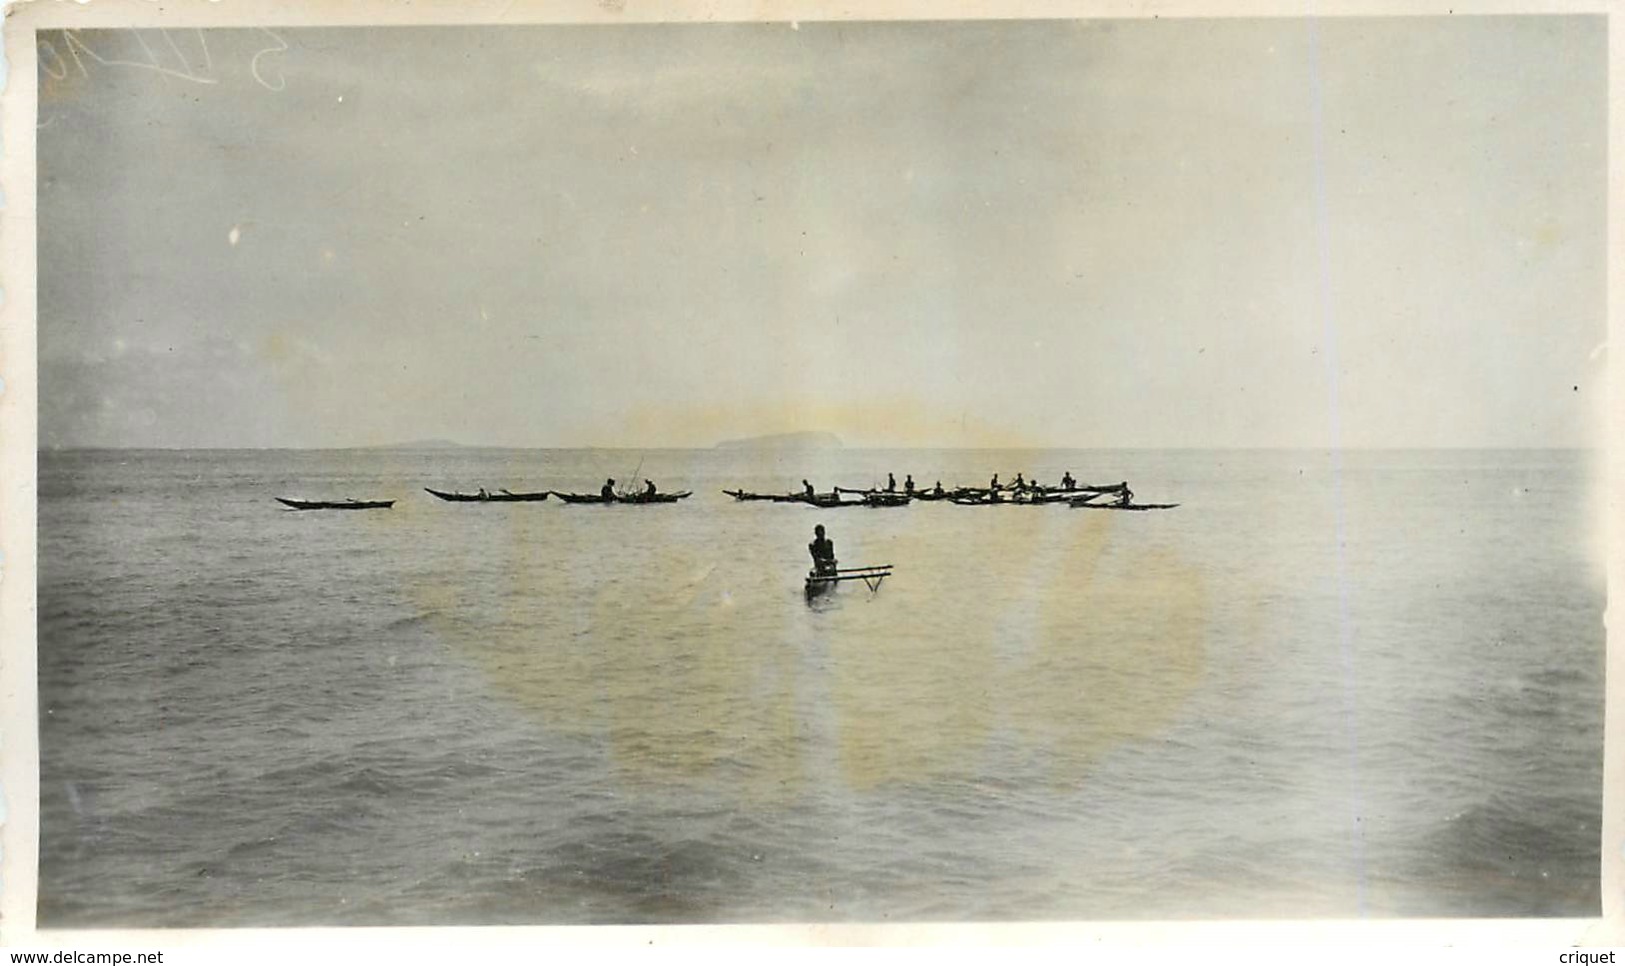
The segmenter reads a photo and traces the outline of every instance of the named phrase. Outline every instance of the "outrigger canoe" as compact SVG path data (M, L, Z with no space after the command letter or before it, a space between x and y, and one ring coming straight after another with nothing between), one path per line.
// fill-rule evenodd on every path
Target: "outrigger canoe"
M863 489L835 487L835 495L844 494L856 495L862 497L862 505L873 507L887 507L906 506L911 500L910 494L905 491L874 489Z
M608 500L602 494L585 494L551 491L553 495L568 504L611 504L675 503L692 495L691 491L684 491L673 493L666 493L621 495L617 494Z
M950 501L957 505L974 506L1034 505L1045 501L1041 498L1035 499L1031 496L1011 494L1005 495L1001 493L990 495L986 490L953 497Z
M1034 495L1045 498L1066 499L1083 496L1116 493L1122 492L1125 488L1125 484L1096 485L1076 484L1070 489L1060 486L1040 485L1029 483L1020 488L1012 484L1003 484L995 490L985 487L962 487L946 493L949 497L986 497L991 493L996 492L1008 498L1019 494Z
M307 501L276 497L276 501L293 510L358 510L391 508L395 501L359 501L355 500L335 501Z
M442 500L452 502L534 502L545 501L549 495L549 491L513 493L504 489L494 493L478 493L444 492L425 487L426 492Z
M616 495L616 503L673 503L687 498L693 494L690 490L668 493L636 493L629 495Z
M818 508L835 508L860 507L870 505L862 500L843 500L839 492L819 493L812 497L801 496L800 501Z
M607 499L600 494L588 494L568 493L557 491L550 491L551 495L568 504L606 504L614 502L613 498Z
M739 501L803 502L807 501L804 493L777 494L764 494L738 490L725 490L721 491Z
M806 504L819 508L872 507L887 507L908 505L909 495L902 493L888 493L884 491L865 491L837 488L834 492L818 493L811 497L804 493L780 494L761 494L744 491L722 490L737 501L763 501ZM859 495L860 499L843 499L843 494Z
M1175 508L1181 505L1176 503L1166 504L1132 504L1110 503L1092 503L1085 499L1070 501L1071 508L1078 508L1129 511L1163 510Z
M877 592L883 580L892 574L892 565L886 564L869 567L847 568L840 569L828 574L819 574L815 571L808 574L805 584L805 594L810 599L834 591L843 581L862 580L872 592Z
M888 492L872 492L864 495L864 504L871 507L893 507L906 506L912 501L906 493Z
M1091 490L1081 491L1045 490L1029 488L1021 491L1002 491L996 496L989 496L987 490L975 491L950 498L955 504L970 506L1001 505L1033 506L1067 503L1098 498L1106 493L1119 491Z

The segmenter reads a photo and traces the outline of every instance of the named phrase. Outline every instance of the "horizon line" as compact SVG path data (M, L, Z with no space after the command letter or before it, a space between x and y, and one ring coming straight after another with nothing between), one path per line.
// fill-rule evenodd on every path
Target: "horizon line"
M926 446L914 445L858 446L760 447L715 445L678 447L668 446L603 445L551 446L452 443L437 445L384 444L309 446L184 446L38 445L36 453L85 452L314 452L390 451L411 452L473 450L536 451L686 452L781 453L932 451L1002 452L1087 451L1164 452L1175 451L1206 452L1405 451L1606 451L1606 444L1532 445L1421 445L1417 444L1369 445L1164 446L1074 445L981 447L977 446Z

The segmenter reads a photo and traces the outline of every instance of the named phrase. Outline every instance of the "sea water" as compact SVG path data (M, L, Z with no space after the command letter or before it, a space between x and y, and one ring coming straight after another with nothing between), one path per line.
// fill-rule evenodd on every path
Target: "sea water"
M739 922L1262 917L1588 915L1598 914L1605 587L1590 454L1576 452L536 451L444 449L415 451L83 451L40 454L39 599L42 926ZM774 492L880 483L888 471L922 485L985 485L990 477L1132 484L1139 501L1181 504L1146 514L1035 506L830 509L730 500L722 487ZM453 504L420 489L596 490L608 476L695 492L672 505ZM813 524L826 525L843 566L890 563L896 570L876 594L857 583L808 605L802 585ZM397 499L391 511L291 512L272 497Z

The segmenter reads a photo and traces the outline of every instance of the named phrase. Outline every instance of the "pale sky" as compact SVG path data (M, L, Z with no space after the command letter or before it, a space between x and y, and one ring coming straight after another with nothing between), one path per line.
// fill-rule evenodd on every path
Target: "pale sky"
M859 446L1582 446L1597 443L1604 392L1606 48L1602 17L1437 19L626 26L43 34L39 144L40 414L42 446L341 446L431 438L514 446L700 446L752 434L821 429Z

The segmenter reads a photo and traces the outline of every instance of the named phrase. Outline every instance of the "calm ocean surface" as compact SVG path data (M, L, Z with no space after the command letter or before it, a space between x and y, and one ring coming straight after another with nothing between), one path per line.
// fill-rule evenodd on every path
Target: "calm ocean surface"
M41 453L40 469L41 925L271 925L1598 914L1605 596L1589 456L1574 452L1366 452L1345 454L1340 473L1324 452L438 451ZM887 473L982 486L990 475L1132 483L1140 501L1182 503L1173 511L1135 514L1048 507L845 509L733 502L718 490L869 485ZM697 495L664 507L441 503L418 488L596 489L606 475L626 480L637 474ZM810 608L801 589L813 524L826 524L844 565L893 563L897 573L876 596L853 586ZM282 511L272 496L398 498L394 510L346 513Z

